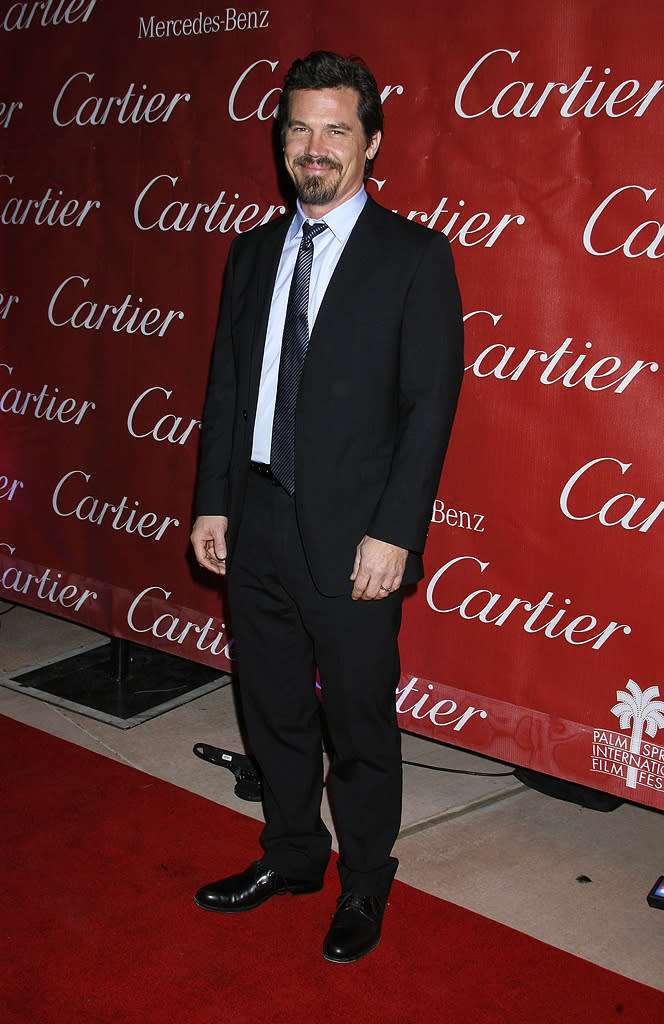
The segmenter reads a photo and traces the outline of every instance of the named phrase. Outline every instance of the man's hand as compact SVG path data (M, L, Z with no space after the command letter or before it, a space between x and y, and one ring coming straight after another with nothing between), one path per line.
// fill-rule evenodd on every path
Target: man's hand
M226 575L226 533L229 519L225 516L199 516L194 523L191 535L191 541L198 564L205 569L216 574Z
M406 563L408 553L406 549L370 537L365 535L357 547L353 571L350 578L354 583L352 594L353 600L373 600L385 598L393 591L400 587Z

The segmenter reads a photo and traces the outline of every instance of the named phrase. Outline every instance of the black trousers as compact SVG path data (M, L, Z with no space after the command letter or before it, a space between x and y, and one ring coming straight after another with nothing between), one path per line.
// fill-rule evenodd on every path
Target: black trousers
M367 894L387 895L398 863L390 854L401 823L401 742L396 718L395 693L400 671L397 641L403 600L398 592L378 601L352 601L350 594L334 598L321 595L312 581L298 531L294 499L270 481L251 472L244 512L227 580L231 615L238 659L241 701L249 740L263 775L265 826L261 837L265 863L287 876L301 879L322 877L330 855L331 838L320 815L323 782L320 705L315 686L316 668L320 675L324 713L333 748L328 781L340 846L339 871L343 888Z

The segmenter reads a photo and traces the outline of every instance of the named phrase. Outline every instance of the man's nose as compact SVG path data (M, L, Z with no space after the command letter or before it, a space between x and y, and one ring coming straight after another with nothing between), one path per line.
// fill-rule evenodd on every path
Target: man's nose
M312 131L309 136L307 147L307 155L314 156L323 154L325 150L324 137L322 132Z

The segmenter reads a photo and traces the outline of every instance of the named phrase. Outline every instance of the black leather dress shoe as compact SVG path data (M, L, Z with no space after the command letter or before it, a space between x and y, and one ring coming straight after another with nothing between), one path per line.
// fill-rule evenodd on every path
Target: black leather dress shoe
M348 891L343 893L339 898L330 929L325 939L323 947L323 955L325 959L338 963L348 963L356 961L371 952L378 945L381 935L381 927L386 901L383 897L364 895Z
M202 887L193 898L199 907L217 912L234 913L251 910L259 906L273 896L287 893L298 894L313 893L321 890L323 884L322 880L300 880L284 877L265 865L260 860L250 865L245 871Z

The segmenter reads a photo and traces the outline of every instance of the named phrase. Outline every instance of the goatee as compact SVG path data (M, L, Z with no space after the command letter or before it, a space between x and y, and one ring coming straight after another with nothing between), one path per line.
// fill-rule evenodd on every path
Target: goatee
M294 162L294 166L304 170L302 176L295 179L296 192L301 202L314 205L331 202L336 196L339 186L342 167L334 161L325 159L319 160L302 157ZM310 166L327 167L337 172L339 177L331 181L327 181L315 174L308 175L305 169Z
M296 181L296 192L301 202L314 205L330 203L336 197L339 181L326 182L315 176L308 176L303 179Z

